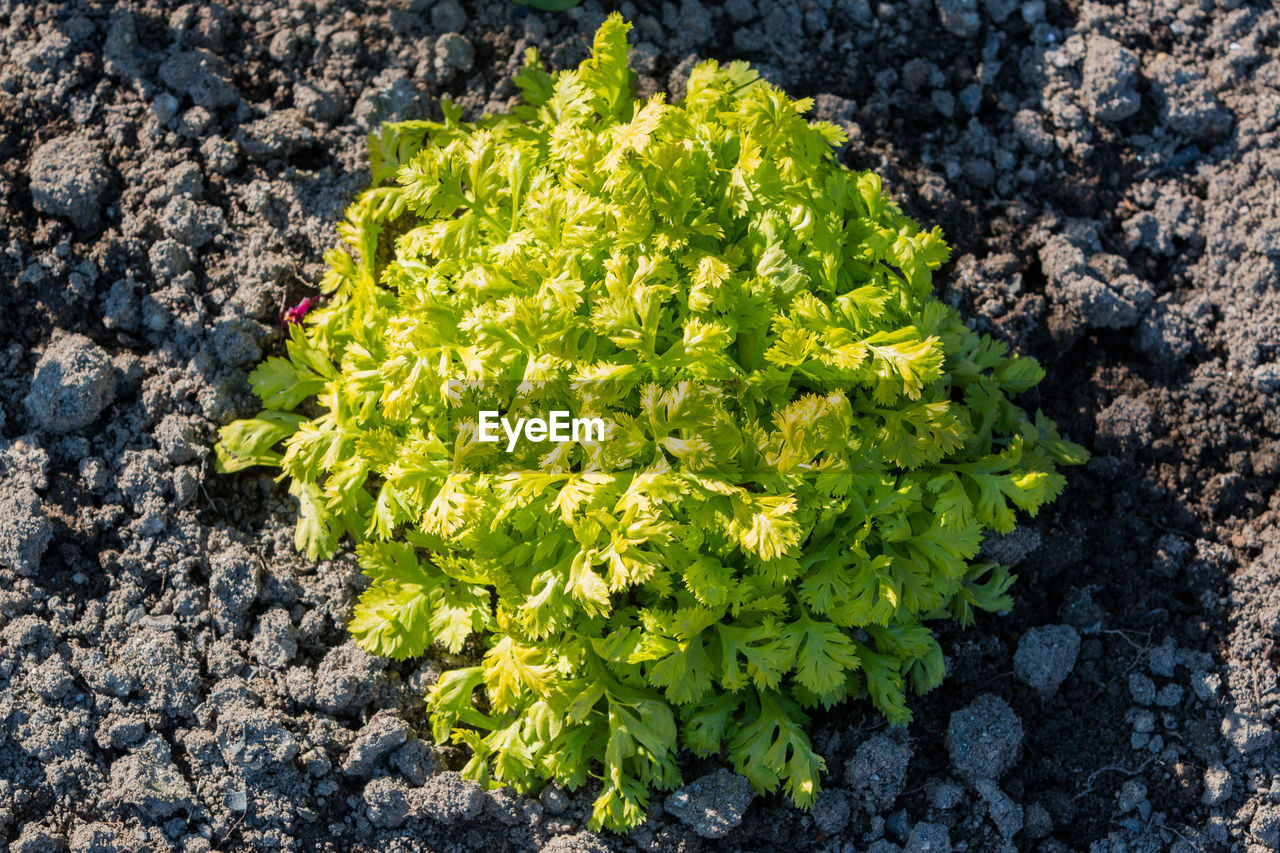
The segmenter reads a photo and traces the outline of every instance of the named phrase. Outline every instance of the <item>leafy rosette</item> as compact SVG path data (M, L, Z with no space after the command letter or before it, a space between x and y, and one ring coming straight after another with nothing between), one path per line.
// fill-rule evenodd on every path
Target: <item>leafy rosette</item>
M931 274L949 255L939 230L923 231L884 195L877 176L844 169L832 155L843 131L803 117L812 106L762 82L745 64L705 62L691 70L683 100L635 99L623 21L614 15L598 31L590 60L550 76L531 49L517 79L525 102L510 113L467 122L446 103L443 120L390 123L370 140L372 185L349 209L322 285L326 300L291 329L286 356L268 358L250 377L266 410L222 429L221 467L278 466L300 506L296 542L312 559L329 555L349 536L370 583L355 609L350 630L369 651L396 658L423 655L434 644L474 663L445 671L427 698L436 738L469 745L468 776L529 791L549 779L572 789L598 779L593 825L622 830L643 821L651 791L680 784L679 751L722 756L761 792L781 787L801 807L813 803L825 766L806 735L807 710L865 696L893 723L911 719L905 694L930 690L944 677L944 656L927 623L1009 608L1010 573L975 559L985 531L1007 532L1063 489L1057 465L1081 463L1085 453L1009 400L1043 378L1040 366L973 332L932 292ZM564 412L605 421L605 436L568 443L482 441L476 418L480 412Z

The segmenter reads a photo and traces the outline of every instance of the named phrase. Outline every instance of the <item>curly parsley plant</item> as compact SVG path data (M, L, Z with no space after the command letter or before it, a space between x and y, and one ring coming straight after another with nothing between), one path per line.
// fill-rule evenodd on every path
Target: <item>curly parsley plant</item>
M296 543L312 558L330 555L347 535L369 580L349 627L367 650L396 658L423 655L433 643L474 663L445 672L427 698L436 737L469 746L468 776L529 791L549 779L572 789L598 779L593 825L622 830L643 821L651 791L680 784L679 752L723 756L761 792L781 787L801 807L813 803L825 765L806 737L806 710L865 696L893 723L910 720L905 693L931 690L944 676L944 657L927 623L1008 608L1011 577L1002 566L973 562L985 530L1011 531L1017 509L1033 513L1064 486L1056 465L1081 463L1085 453L1009 400L1041 380L1041 367L972 332L932 293L931 274L949 255L939 231L923 231L884 196L876 175L846 170L832 156L842 131L802 117L812 106L762 82L744 63L695 67L682 102L636 101L627 65L626 24L615 14L596 33L593 55L578 68L548 75L532 49L518 78L525 104L469 124L446 104L444 120L390 123L371 141L372 185L349 210L321 287L328 299L291 330L287 357L268 358L250 377L266 410L223 429L218 453L223 470L275 465L300 504ZM606 434L567 442L485 440L479 418L559 411L603 420Z

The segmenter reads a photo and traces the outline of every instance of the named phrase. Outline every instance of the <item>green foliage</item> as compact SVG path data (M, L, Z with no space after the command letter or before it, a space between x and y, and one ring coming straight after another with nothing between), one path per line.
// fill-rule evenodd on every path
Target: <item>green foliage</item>
M287 358L269 358L250 377L266 411L225 428L217 451L223 469L277 465L299 500L298 546L317 558L349 536L369 581L350 628L366 649L395 658L481 648L472 665L445 672L428 699L435 735L471 747L470 776L527 790L551 779L569 788L600 780L593 824L620 830L642 821L652 790L679 785L678 751L723 756L762 792L782 787L799 806L813 803L825 765L805 734L806 710L865 696L893 723L911 719L906 696L936 687L945 663L927 622L1010 607L1008 571L974 559L985 530L1005 532L1062 490L1058 467L1085 459L1041 414L1031 419L1008 398L1040 381L1040 366L971 331L932 294L931 274L949 255L938 229L923 231L886 198L876 175L846 170L832 158L841 130L803 117L810 107L761 82L745 64L702 63L691 72L684 102L635 101L626 61L626 25L615 14L598 31L592 57L579 68L548 75L532 50L517 80L527 102L512 113L466 123L446 104L444 120L391 123L370 140L373 184L349 209L322 285L329 299L292 330ZM506 446L478 440L476 414L485 408L515 414L558 409L607 421L605 440Z

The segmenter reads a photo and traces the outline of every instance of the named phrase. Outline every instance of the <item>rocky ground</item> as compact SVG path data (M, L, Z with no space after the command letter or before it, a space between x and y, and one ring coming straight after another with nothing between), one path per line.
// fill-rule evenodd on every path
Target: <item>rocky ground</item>
M494 0L192 2L0 2L0 840L10 851L403 850L687 851L792 849L849 853L1280 850L1280 746L1275 739L1280 684L1280 13L1262 0L1025 0L745 0L602 4L550 15ZM877 170L914 217L943 225L958 250L940 283L975 325L1040 358L1050 372L1034 400L1095 455L1055 507L991 549L1020 573L1016 610L943 635L951 672L945 686L915 702L916 723L897 731L856 705L817 718L814 738L831 771L812 814L757 795L714 762L688 763L686 780L629 836L595 836L584 829L592 793L483 791L455 774L460 755L428 744L419 699L441 661L392 666L347 643L343 620L361 581L348 558L311 566L293 552L289 496L267 477L214 475L208 449L216 426L252 410L245 372L279 341L278 316L317 280L335 219L363 180L364 134L383 119L431 114L446 93L473 115L506 107L524 47L536 44L557 68L580 61L603 14L618 7L635 22L633 63L645 91L675 90L696 57L743 58L850 132L846 163Z

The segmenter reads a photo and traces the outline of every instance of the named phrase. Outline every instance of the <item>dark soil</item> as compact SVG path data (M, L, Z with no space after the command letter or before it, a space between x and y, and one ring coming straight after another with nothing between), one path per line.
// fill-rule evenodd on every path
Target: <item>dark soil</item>
M1051 0L745 0L584 6L550 15L504 2L272 0L256 3L0 2L0 839L11 851L242 850L544 850L1086 851L1280 851L1280 749L1275 740L1280 688L1280 16L1272 4L1234 0L1125 0L1113 4ZM914 724L896 731L858 704L817 716L814 741L828 762L827 792L809 815L778 797L731 796L716 762L688 762L688 793L625 837L585 832L592 792L484 793L455 775L460 753L430 746L419 699L441 661L392 665L356 650L342 627L361 580L349 558L311 566L292 549L292 499L263 475L216 476L208 450L217 426L254 410L244 376L280 339L278 317L318 280L334 222L363 181L364 135L381 120L433 114L446 94L473 115L506 108L524 48L535 44L556 68L580 61L603 14L617 7L631 19L641 91L678 90L696 58L743 59L850 133L844 162L877 171L911 216L944 227L956 250L938 285L975 326L1042 360L1049 375L1030 399L1094 454L1058 502L989 550L1019 572L1015 610L942 632L949 680L914 703Z

